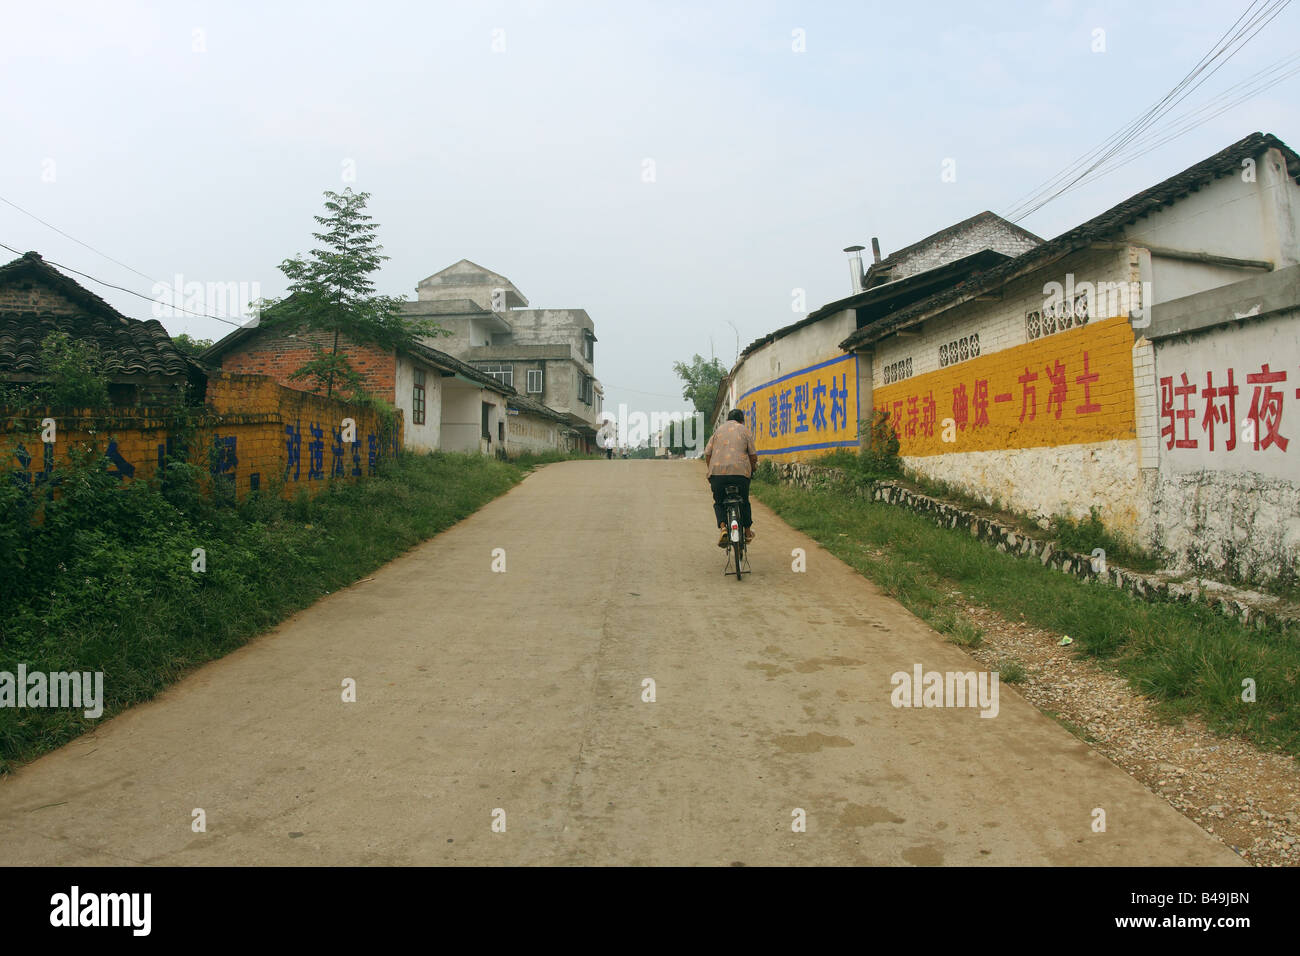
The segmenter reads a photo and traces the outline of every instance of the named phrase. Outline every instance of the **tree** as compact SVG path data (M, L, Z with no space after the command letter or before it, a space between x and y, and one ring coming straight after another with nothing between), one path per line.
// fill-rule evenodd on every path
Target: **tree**
M450 334L429 320L408 320L400 313L401 298L377 295L371 276L387 258L376 240L378 226L364 210L370 193L353 193L349 186L341 194L326 190L326 215L313 217L325 230L312 235L325 246L283 262L278 268L290 281L287 297L266 302L260 325L281 330L304 329L333 336L330 350L313 342L314 357L289 377L296 379L309 378L330 397L336 381L357 397L362 391L363 378L338 349L341 338L352 344L392 349L408 348L423 336Z
M171 337L172 343L182 354L191 359L196 359L199 354L213 344L213 340L193 338L186 333L181 333Z
M674 363L674 373L684 381L683 390L683 398L692 402L694 409L703 414L705 425L705 439L712 433L713 417L718 389L727 372L716 357L706 361L700 355L696 354L689 365L680 361Z

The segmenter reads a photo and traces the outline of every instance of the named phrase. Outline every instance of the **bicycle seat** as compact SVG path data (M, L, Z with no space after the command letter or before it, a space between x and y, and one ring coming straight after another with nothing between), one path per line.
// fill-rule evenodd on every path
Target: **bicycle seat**
M724 493L728 495L734 495L739 496L740 492L738 486L733 485L725 486Z

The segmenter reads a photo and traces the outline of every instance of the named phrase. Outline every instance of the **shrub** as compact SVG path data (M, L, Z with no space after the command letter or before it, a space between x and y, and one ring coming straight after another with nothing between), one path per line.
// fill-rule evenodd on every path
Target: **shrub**
M95 344L71 338L67 333L57 331L49 334L41 343L39 356L42 369L49 379L42 391L44 400L50 405L83 408L103 407L109 404L108 379L104 369L104 360Z

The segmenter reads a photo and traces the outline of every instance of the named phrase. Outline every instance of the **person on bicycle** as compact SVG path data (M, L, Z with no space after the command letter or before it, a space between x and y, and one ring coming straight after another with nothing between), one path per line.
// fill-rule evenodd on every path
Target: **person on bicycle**
M744 413L737 408L728 413L727 419L711 436L703 452L713 496L715 517L722 534L718 546L724 548L728 547L728 530L725 526L724 500L727 486L736 485L743 501L741 508L741 521L747 543L754 539L751 508L748 496L751 476L759 464L754 439L744 422Z

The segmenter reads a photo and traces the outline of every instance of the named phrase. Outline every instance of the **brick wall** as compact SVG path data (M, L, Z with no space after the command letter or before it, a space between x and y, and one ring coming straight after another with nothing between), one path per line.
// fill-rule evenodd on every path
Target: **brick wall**
M303 487L313 496L334 480L353 480L373 473L381 461L392 457L401 447L401 417L394 430L385 430L374 412L279 385L269 377L217 372L209 378L206 408L195 418L196 434L186 459L202 468L209 493L215 482L226 482L241 499L253 490L278 490L287 498ZM123 480L151 478L182 431L167 408L123 409L51 409L14 416L0 410L0 449L5 471L37 492L57 477L52 471L64 464L73 447L94 447L108 458L110 472ZM54 420L54 442L42 441L46 418ZM353 442L344 441L345 418L354 421Z
M268 376L278 384L304 391L311 391L311 381L307 379L292 380L288 377L315 356L314 345L329 351L333 349L333 334L325 332L299 332L292 338L287 332L262 332L222 357L222 369L227 372ZM346 356L353 368L361 374L369 391L389 402L394 402L396 383L396 356L393 351L351 343L340 337L339 351Z
M0 286L0 312L22 312L27 311L60 315L70 315L84 312L84 308L73 303L60 293L39 282L15 282Z
M897 279L923 272L986 249L991 249L1015 257L1038 245L1034 241L996 221L986 221L977 223L944 238L899 257L891 272L891 278Z

